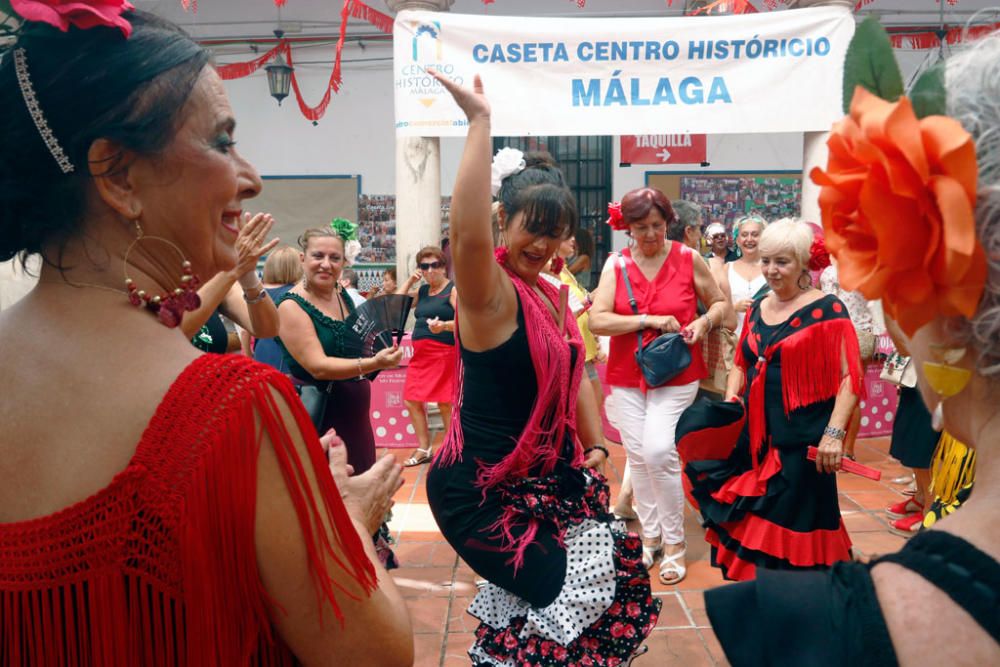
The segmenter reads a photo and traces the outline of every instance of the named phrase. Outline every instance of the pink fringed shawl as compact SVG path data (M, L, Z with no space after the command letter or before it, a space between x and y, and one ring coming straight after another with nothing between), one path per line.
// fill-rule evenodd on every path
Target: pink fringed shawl
M576 437L576 404L584 360L583 341L575 319L570 313L566 314L562 332L557 328L541 296L501 262L516 289L523 311L528 344L537 383L538 393L528 420L513 450L496 464L479 466L476 484L485 495L502 483L524 478L533 473L543 476L552 473L561 456L567 433L576 444L571 464L582 465L583 454ZM498 521L488 528L499 532L505 549L514 552L510 562L516 569L522 565L525 550L534 540L538 527L538 519L521 517L513 508L506 508ZM464 445L460 416L464 391L464 368L456 345L457 368L454 405L450 427L444 442L435 459L435 464L448 466L462 459ZM541 278L536 285L554 305L559 303L559 289ZM519 537L513 537L512 528L526 522L528 526ZM576 363L571 365L571 346L576 349ZM456 325L456 336L461 336Z

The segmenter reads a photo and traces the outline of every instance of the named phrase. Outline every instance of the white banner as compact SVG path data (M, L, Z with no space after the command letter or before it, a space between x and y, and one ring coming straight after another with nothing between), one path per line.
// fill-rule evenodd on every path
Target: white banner
M540 135L624 135L633 134L794 132L827 130L841 115L842 63L856 24L849 7L823 7L748 15L664 18L552 18L480 16L418 11L400 11L394 25L394 74L397 135L412 136L464 136L466 120L445 89L425 72L430 67L467 86L480 73L492 110L492 133L497 136Z

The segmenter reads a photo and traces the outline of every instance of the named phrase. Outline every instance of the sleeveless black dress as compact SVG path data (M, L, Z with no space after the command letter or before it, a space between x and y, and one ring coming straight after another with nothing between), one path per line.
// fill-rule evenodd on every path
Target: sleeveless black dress
M527 477L483 493L476 483L480 466L496 463L513 451L535 403L538 388L519 302L518 327L510 339L493 349L478 353L460 347L465 370L460 415L464 443L460 460L445 466L435 459L427 478L428 501L442 534L467 564L490 583L479 592L468 611L480 621L469 655L474 666L587 664L579 660L598 656L609 661L590 664L626 664L655 626L661 603L650 594L648 575L641 565L641 540L607 513L608 489L602 478L571 465L575 444L566 439L564 455L551 475ZM511 555L494 527L506 507L515 506L519 515L543 520L520 568L513 568ZM525 526L514 526L512 534L522 536Z

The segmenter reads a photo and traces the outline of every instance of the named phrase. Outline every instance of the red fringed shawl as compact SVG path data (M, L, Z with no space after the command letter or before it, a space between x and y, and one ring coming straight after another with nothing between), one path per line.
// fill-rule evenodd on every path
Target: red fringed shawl
M543 476L551 473L559 460L567 434L576 442L576 403L584 360L584 351L582 337L574 317L567 311L562 332L558 329L541 297L505 265L501 264L515 286L523 313L530 354L536 377L538 392L528 421L513 450L497 464L480 466L476 482L485 494L503 482L517 480L535 473ZM460 415L463 395L464 371L460 353L456 345L457 367L454 405L450 428L434 462L448 466L462 458L464 444ZM514 552L510 562L516 569L522 565L525 550L534 541L538 525L537 519L527 519L527 529L516 539L510 530L524 519L512 508L508 508L490 529L499 531L506 549ZM543 279L538 279L537 286L553 304L559 304L559 289ZM577 443L572 464L583 465L582 450ZM570 345L576 349L576 363L571 365ZM456 315L456 337L460 337Z
M369 592L377 585L374 570L344 508L308 416L287 379L273 369L237 355L203 355L187 367L174 382L147 427L128 466L108 486L87 499L48 517L0 525L0 665L95 665L115 667L161 665L292 665L297 661L272 628L268 613L283 613L272 606L258 573L255 546L255 516L258 456L265 432L274 448L304 535L318 602L328 601L342 623L335 590L347 595L330 574L328 558ZM309 461L301 460L277 409L274 394L286 399L309 446ZM318 499L307 482L305 465L311 467L320 487ZM322 526L325 517L334 528L331 535ZM335 559L333 541L345 558Z
M759 304L748 310L734 362L746 371L750 365L744 354L744 341L755 356L756 373L747 393L750 444L755 469L759 464L759 455L764 441L766 425L764 409L766 376L769 362L780 349L781 355L781 380L784 411L786 415L799 408L836 397L845 378L849 378L853 393L860 398L864 394L863 374L857 333L842 303L834 297L826 296L804 307L779 328L771 342L762 341L756 327L751 324L752 314L759 310Z

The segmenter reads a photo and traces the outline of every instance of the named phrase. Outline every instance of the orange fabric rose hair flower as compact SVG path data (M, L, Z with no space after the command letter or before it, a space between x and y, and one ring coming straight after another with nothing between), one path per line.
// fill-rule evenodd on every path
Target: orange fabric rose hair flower
M835 125L828 141L829 155L827 170L814 169L810 177L821 187L820 204L827 248L837 258L840 283L848 290L857 290L870 299L882 298L885 312L909 335L938 316L963 316L970 319L976 312L988 276L985 255L976 235L974 214L978 171L973 138L955 119L932 115L918 120L907 97L891 104L860 87L856 88L848 116Z

